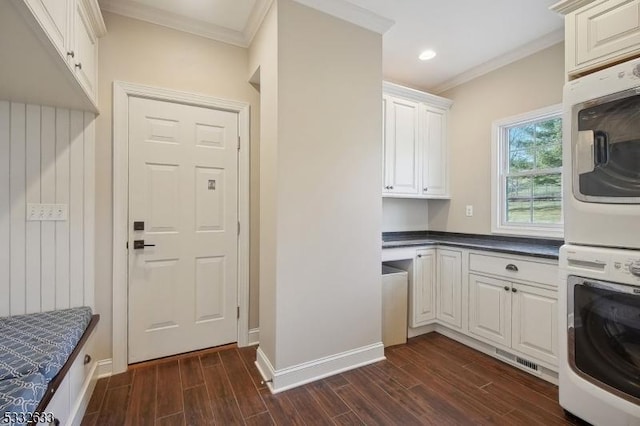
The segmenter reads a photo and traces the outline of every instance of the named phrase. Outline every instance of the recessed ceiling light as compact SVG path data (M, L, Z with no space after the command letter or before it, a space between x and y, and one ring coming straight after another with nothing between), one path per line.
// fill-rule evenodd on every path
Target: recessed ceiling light
M419 59L423 61L426 61L431 59L435 57L436 56L436 52L430 49L424 51L419 55Z

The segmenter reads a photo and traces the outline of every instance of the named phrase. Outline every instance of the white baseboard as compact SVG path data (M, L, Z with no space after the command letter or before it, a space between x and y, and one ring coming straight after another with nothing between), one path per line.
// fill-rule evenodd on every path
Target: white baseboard
M253 328L255 329L250 329L249 332L248 346L251 346L259 344L259 328Z
M362 347L279 370L275 370L271 363L262 350L258 347L256 365L272 393L280 392L339 373L384 360L384 348L382 342Z
M407 333L407 337L410 338L417 337L417 336L429 333L435 331L436 327L436 324L430 324L428 325L427 325L415 328L408 328Z
M113 373L113 364L112 359L106 359L102 360L97 361L97 370L98 378L102 378L111 376Z
M68 425L73 426L79 426L81 423L94 390L98 379L98 362L94 362L90 372L88 375L76 400L71 407L71 411L69 417Z

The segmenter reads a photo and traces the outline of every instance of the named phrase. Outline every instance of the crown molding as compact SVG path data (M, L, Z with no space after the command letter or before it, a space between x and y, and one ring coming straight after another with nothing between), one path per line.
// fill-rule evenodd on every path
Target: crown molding
M389 95L401 97L419 102L424 102L447 109L451 107L453 101L449 99L429 93L411 88L387 81L383 81L383 93Z
M550 10L563 15L566 15L576 10L593 2L595 0L562 0L549 7L549 11Z
M383 34L391 28L395 23L395 21L381 16L369 10L360 7L354 4L344 0L293 0L298 3L338 18L377 33Z
M500 56L474 67L468 71L462 73L432 88L430 91L434 93L439 94L464 83L531 55L561 42L564 40L564 29L562 28L537 39L531 42Z
M97 1L93 0L83 0L82 3L88 16L91 25L95 33L98 38L102 37L107 34L106 27Z
M102 10L163 26L234 45L246 48L248 45L245 35L240 31L233 30L203 21L184 17L173 13L150 7L130 2L118 0L100 0L100 6ZM260 0L257 4L261 4Z
M248 47L252 42L261 25L270 9L274 1L275 0L257 0L244 28L243 33L245 44Z

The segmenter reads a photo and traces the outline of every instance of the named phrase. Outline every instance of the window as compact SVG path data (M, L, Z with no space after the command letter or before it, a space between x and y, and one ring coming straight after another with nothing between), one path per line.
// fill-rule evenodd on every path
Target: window
M562 196L562 133L561 104L529 113L496 121L493 125L493 189L492 230L496 233L552 237L563 237Z

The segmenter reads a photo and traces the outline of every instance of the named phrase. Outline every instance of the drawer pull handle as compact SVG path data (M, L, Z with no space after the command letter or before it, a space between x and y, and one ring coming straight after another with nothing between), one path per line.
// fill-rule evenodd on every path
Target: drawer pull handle
M518 270L517 266L513 264L508 264L505 269L509 271L517 272Z
M92 360L92 357L88 354L86 354L84 358L84 365L85 365L89 364Z

